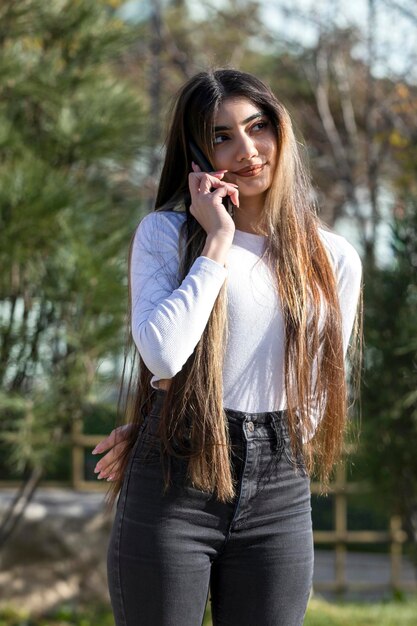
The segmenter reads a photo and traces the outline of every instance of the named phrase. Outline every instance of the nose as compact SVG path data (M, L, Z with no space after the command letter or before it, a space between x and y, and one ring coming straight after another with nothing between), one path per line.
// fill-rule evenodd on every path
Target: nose
M252 138L245 133L241 135L237 148L237 160L242 161L246 159L248 160L258 155L258 151L256 147L255 143Z

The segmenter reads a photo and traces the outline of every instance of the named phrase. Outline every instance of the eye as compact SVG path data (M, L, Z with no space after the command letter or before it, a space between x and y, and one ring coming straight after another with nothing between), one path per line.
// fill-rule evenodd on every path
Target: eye
M268 120L264 120L259 122L258 122L252 126L251 130L261 130L268 126Z
M213 142L215 145L218 144L223 143L223 141L228 139L228 136L226 135L221 134L216 136L215 135Z

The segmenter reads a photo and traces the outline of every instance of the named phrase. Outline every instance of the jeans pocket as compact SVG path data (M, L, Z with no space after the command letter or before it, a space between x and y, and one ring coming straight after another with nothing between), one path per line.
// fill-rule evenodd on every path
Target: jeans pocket
M300 452L295 456L292 449L290 438L287 434L284 438L284 456L287 461L294 469L298 473L304 477L308 477L308 474L303 456L301 452Z

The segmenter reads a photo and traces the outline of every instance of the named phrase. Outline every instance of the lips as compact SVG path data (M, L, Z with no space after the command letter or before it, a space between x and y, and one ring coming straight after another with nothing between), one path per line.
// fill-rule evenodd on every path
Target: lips
M233 172L235 175L242 176L252 176L256 175L260 172L261 172L265 165L266 164L256 164L258 165L254 165L243 168L237 171Z

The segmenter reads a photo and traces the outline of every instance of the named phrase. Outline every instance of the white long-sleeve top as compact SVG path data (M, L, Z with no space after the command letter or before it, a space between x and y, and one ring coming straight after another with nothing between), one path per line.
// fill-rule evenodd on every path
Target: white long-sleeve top
M137 228L133 241L130 275L131 281L132 333L134 341L145 364L152 373L151 386L157 388L157 380L171 378L183 367L202 335L219 292L227 276L228 321L229 329L223 371L223 407L246 412L276 411L286 408L284 381L284 325L280 303L273 276L265 260L260 258L265 248L267 237L236 230L225 266L205 256L196 258L184 280L180 283L178 246L181 226L186 218L185 212L154 211L144 217ZM360 290L362 267L360 258L354 247L343 237L319 228L319 233L328 251L336 273L338 291L342 313L344 353L346 353L353 326Z

